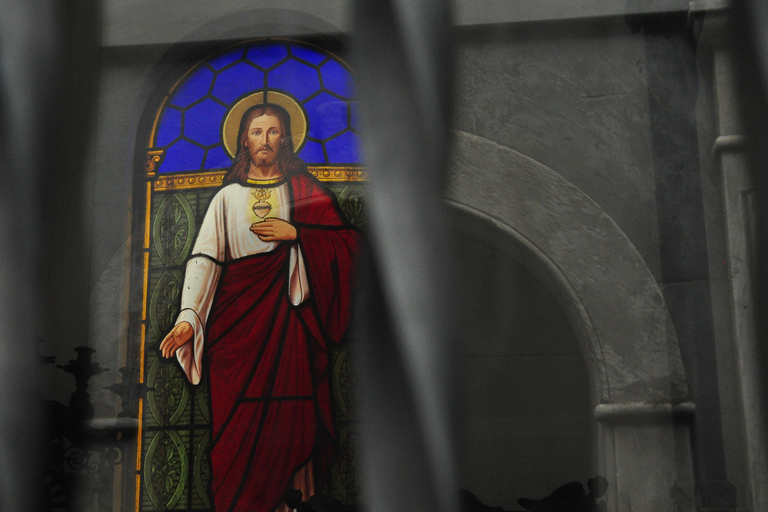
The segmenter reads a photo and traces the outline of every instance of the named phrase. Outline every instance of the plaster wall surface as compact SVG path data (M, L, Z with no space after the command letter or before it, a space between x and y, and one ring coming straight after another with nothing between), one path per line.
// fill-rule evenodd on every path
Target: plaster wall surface
M457 46L455 124L457 128L513 149L553 169L584 192L607 212L628 236L658 280L660 276L659 240L645 56L642 37L632 34L622 18L588 23L536 25L461 31Z
M159 58L164 48L144 48L128 50L102 50L101 59L94 150L87 162L87 172L93 179L93 198L90 212L94 242L91 249L90 304L89 338L91 347L96 349L99 361L110 368L110 372L94 378L95 403L101 406L104 414L119 402L113 394L102 389L101 381L108 385L116 381L118 368L128 365L133 366L135 362L126 360L129 297L131 291L130 268L134 173L133 151L139 114L139 101L152 62Z
M253 26L269 24L272 30L277 30L286 35L347 32L352 28L352 0L326 0L314 2L299 0L285 0L275 9L276 3L270 0L230 0L213 3L205 0L168 0L161 2L146 0L105 0L103 4L104 19L102 43L106 46L167 43L175 43L182 40L195 41L215 40L224 37L254 37ZM630 14L687 11L689 2L684 0L541 0L534 2L523 0L453 0L451 4L453 12L453 23L458 26L479 25L626 15ZM218 21L201 30L201 25L212 20Z
M79 154L64 183L66 190L75 187L70 193L54 197L51 204L67 210L52 230L52 241L57 252L52 256L57 271L51 275L51 290L56 306L51 317L52 340L41 347L42 354L55 356L59 364L75 357L74 347L87 345L97 350L94 360L111 371L92 377L89 388L97 417L115 417L120 401L103 387L119 381L118 368L136 363L125 359L127 331L131 240L133 201L132 191L134 174L133 153L138 119L143 105L141 100L148 74L168 47L140 47L128 49L103 49L99 53L90 113L90 123L72 126L73 136L87 139L85 154ZM49 382L46 397L66 404L74 386L71 377L51 366L41 367L41 373Z

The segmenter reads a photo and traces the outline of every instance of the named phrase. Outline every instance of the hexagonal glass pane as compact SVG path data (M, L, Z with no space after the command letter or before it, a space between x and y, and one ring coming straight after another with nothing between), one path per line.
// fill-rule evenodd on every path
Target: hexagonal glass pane
M247 59L257 65L265 69L271 67L287 57L288 57L288 51L285 45L286 44L278 43L257 44L252 45L246 55Z
M313 141L307 141L299 155L307 164L322 164L326 163L325 157L323 151L322 145Z
M209 68L201 67L184 81L181 86L173 95L170 102L174 105L181 107L185 107L207 95L213 78L213 73Z
M350 72L335 60L330 60L320 68L323 80L323 86L327 89L345 98L350 98L354 97L354 83Z
M205 169L212 169L227 168L231 166L232 162L221 146L218 146L208 150L205 161L204 166Z
M309 119L310 130L309 131L309 136L319 139L325 139L334 135L348 127L347 108L347 103L326 93L322 93L306 103L305 106Z
M358 136L354 133L349 131L325 143L329 163L356 163L360 161L360 142Z
M188 110L185 115L184 134L189 138L203 145L208 146L221 142L221 123L227 109L211 99L207 99Z
M268 81L269 87L284 90L293 94L301 101L317 91L320 87L320 83L317 70L311 67L294 60L290 60L268 73Z
M359 111L358 107L357 102L354 101L349 103L350 115L350 120L351 128L358 130L359 128Z
M221 72L216 78L213 89L212 95L226 103L232 103L241 96L257 89L262 89L264 84L264 73L245 62L241 62Z
M160 147L165 146L171 143L181 135L181 128L182 114L180 111L173 108L166 108L158 126L158 131L156 137L155 146Z
M158 172L164 173L194 170L200 169L205 151L201 148L185 140L179 140L168 149L164 160Z
M328 55L313 48L303 46L291 45L290 49L293 56L303 60L313 65L317 65L324 61Z
M209 60L208 63L210 66L217 70L221 69L243 57L244 49L241 45L237 47L229 50Z

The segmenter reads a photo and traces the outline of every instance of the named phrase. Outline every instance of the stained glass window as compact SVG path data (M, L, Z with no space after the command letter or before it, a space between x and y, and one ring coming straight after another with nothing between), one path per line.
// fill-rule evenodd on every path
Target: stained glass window
M212 510L210 488L210 426L209 389L205 377L199 386L191 386L175 359L166 360L157 352L160 342L173 326L179 312L180 294L187 260L211 198L219 191L227 168L233 163L224 132L225 119L241 101L255 94L279 94L295 103L306 121L306 134L295 151L308 165L308 171L324 183L336 197L341 208L354 227L365 229L365 203L362 185L363 175L356 124L353 73L339 57L316 46L293 40L266 39L237 45L209 57L182 74L152 113L152 126L147 128L147 166L143 170L146 205L141 224L146 236L139 255L142 262L142 322L137 330L142 384L146 386L147 393L141 404L141 427L137 457L137 511L170 510L204 512ZM338 438L338 454L326 488L317 491L328 493L347 504L358 503L357 489L354 477L354 422L351 410L348 347L342 344L329 353L334 417Z

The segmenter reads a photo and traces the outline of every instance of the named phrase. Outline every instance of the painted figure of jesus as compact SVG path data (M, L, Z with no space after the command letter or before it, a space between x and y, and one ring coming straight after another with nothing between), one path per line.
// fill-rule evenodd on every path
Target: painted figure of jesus
M348 224L333 196L307 172L305 163L294 154L294 139L305 134L290 125L298 106L290 113L276 101L264 104L265 94L259 93L240 117L234 163L207 211L186 268L180 311L176 325L161 343L160 350L166 359L175 355L191 383L198 384L206 371L210 382L212 418L212 491L216 512L250 511L265 512L276 509L286 488L298 488L311 496L315 480L322 478L332 462L336 440L331 413L328 362L329 345L340 341L349 323L353 261L359 245L359 234Z

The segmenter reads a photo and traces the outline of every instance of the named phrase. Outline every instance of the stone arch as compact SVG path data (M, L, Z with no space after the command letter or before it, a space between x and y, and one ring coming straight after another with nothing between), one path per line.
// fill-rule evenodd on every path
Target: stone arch
M503 233L514 256L545 284L560 302L573 326L587 360L599 404L636 403L673 405L686 401L688 394L678 342L660 289L651 272L632 243L606 212L580 190L551 169L519 153L477 136L456 131L447 198L455 209L484 222L464 222L464 229L486 229Z
M548 167L510 149L469 133L455 132L447 199L464 219L458 229L486 229L488 234L502 233L513 256L547 286L564 309L584 352L592 381L599 467L610 483L606 497L608 509L624 512L635 510L695 510L689 419L696 409L689 399L678 341L659 286L637 250L611 217L584 193Z

